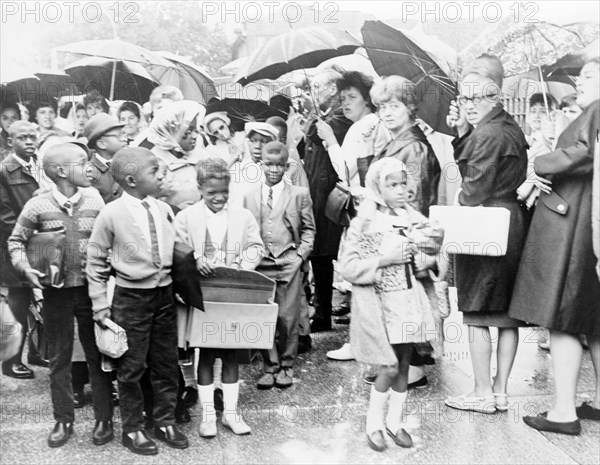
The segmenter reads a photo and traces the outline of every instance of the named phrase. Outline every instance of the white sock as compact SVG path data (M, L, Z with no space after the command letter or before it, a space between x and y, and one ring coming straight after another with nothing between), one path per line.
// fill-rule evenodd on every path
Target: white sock
M378 392L373 384L371 388L369 403L366 418L366 433L369 435L377 430L383 431L385 430L384 419L385 409L389 395L389 391L383 392Z
M212 420L216 420L216 412L214 406L214 384L204 386L199 384L198 387L199 401L202 407L202 421Z
M407 391L402 393L395 391L391 389L389 406L387 415L386 420L386 425L394 434L403 427L404 420L403 415L404 404L405 404L407 397Z
M223 392L223 402L224 410L223 414L228 420L233 421L238 421L237 408L239 393L239 382L234 383L223 383L221 384Z

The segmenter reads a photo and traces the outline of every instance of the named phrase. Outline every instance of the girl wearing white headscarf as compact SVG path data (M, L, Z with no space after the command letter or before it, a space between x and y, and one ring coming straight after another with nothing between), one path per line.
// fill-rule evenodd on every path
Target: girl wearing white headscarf
M148 137L148 141L153 144L152 151L166 166L167 171L164 183L167 187L163 189L164 200L171 205L181 209L200 200L200 194L197 186L195 165L199 159L192 155L198 138L199 128L206 112L205 107L194 101L184 100L170 103L159 109L150 125Z
M428 219L407 204L407 169L403 162L393 158L386 158L373 163L367 173L365 182L366 196L361 205L357 217L352 221L340 254L339 265L342 276L353 284L352 308L353 313L350 329L350 343L354 357L359 362L381 366L371 393L366 425L367 441L372 449L379 451L386 449L384 430L401 447L412 447L412 439L404 428L402 414L407 392L409 362L414 344L434 339L436 332L432 310L422 285L415 277L415 273L435 266L435 256L420 254L417 244L410 238L429 226ZM384 422L384 412L389 397L390 402L387 416Z

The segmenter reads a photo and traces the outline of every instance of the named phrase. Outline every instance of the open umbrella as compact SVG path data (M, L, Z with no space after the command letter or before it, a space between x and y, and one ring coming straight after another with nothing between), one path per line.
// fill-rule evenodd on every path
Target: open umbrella
M243 131L245 123L254 121L263 122L270 117L275 116L279 116L286 119L287 115L283 112L270 106L266 103L261 101L236 98L226 98L222 99L214 99L206 105L207 114L215 112L227 112L231 121L231 125L234 131Z
M146 69L162 84L174 85L181 90L185 99L199 102L204 104L214 97L219 97L216 85L214 81L205 70L191 61L172 53L164 51L155 52L178 66L175 68L167 68L160 66L149 65Z
M548 79L561 79L561 76L566 76L570 78L577 76L584 64L592 58L600 56L600 40L596 39L580 50L568 54L559 59L554 63L547 66L544 70L545 77Z
M92 40L84 41L68 44L55 48L54 51L102 58L111 60L113 65L110 83L109 92L103 95L108 95L110 100L115 100L114 87L118 63L119 62L133 63L145 66L161 66L165 68L176 68L177 65L156 53L134 44L117 39L111 39L107 40Z
M364 46L373 65L378 74L382 76L398 75L407 78L415 84L418 104L417 115L437 131L447 134L452 134L445 121L450 102L456 95L456 88L452 81L431 56L400 31L395 29L380 21L366 21L361 30L364 42Z
M140 64L135 62L119 61L98 57L86 57L71 64L64 68L65 72L71 76L81 89L87 92L92 89L96 89L103 95L112 95L112 100L131 100L141 104L147 101L151 92L160 83Z
M350 33L339 28L314 26L290 31L274 37L248 57L236 74L234 79L243 85L259 79L275 79L284 74L297 69L315 67L324 61L333 57L352 53L363 44Z

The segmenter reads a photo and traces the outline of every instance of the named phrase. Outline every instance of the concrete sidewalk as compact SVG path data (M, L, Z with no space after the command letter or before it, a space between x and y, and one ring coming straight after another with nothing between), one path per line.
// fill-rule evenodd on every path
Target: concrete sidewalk
M369 387L361 380L366 368L355 362L338 362L327 360L325 352L340 347L347 338L347 326L336 326L335 331L313 335L313 350L308 354L299 356L292 387L286 390L257 391L255 384L261 373L261 363L257 360L241 369L242 381L240 403L245 419L252 428L252 435L238 437L218 423L218 437L206 440L198 436L200 408L193 409L193 421L182 428L190 439L191 447L183 451L171 449L161 443L159 456L143 457L132 454L120 444L120 423L117 415L116 438L112 443L99 447L92 445L90 435L94 423L90 392L86 391L86 406L76 413L75 433L63 448L49 449L46 438L54 423L49 396L48 369L36 368L35 380L18 380L0 376L0 464L63 464L202 463L340 463L546 464L600 464L600 423L582 421L582 436L572 437L535 431L524 424L520 417L547 410L552 402L553 383L549 353L537 348L536 329L521 329L521 342L509 385L510 407L509 412L486 415L449 409L442 403L447 396L470 392L472 380L466 328L460 323L461 315L452 315L446 324L445 354L435 365L425 368L430 384L409 394L409 426L416 446L410 449L399 448L388 439L389 449L382 453L373 452L366 444L364 426ZM594 378L590 355L586 352L579 385L579 400L589 400L593 394Z

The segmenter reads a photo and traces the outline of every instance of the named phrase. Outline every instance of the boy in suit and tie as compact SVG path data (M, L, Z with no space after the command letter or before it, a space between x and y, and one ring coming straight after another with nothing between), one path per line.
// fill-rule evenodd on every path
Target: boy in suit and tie
M95 219L105 204L95 190L80 189L91 185L91 170L89 166L87 150L77 143L63 143L52 147L45 154L43 163L45 172L55 184L54 189L34 197L25 204L8 242L8 246L15 269L19 270L32 287L43 289L44 301L44 315L50 355L50 388L56 425L48 437L48 446L59 447L66 443L73 431L74 411L74 401L71 383L71 360L73 348L74 317L77 318L79 337L84 350L92 384L96 424L91 438L96 445L106 444L113 439L111 376L101 370L100 356L96 343L91 302L89 298L85 272L85 252ZM26 252L26 247L35 231L39 233L56 231L63 228L66 236L63 261L64 281L58 285L44 288L38 280L45 276L30 265Z
M176 428L174 414L178 388L178 363L176 313L174 305L171 273L175 236L173 212L169 206L153 197L159 195L164 173L159 167L158 160L149 150L142 148L123 148L113 157L110 172L124 190L121 197L107 205L96 220L88 249L87 275L95 320L100 324L109 316L126 331L129 349L119 360L117 373L121 415L123 424L122 444L134 453L142 455L154 455L158 453L157 445L144 433L143 397L140 380L149 365L154 396L154 436L174 448L183 449L188 447L188 439ZM107 299L107 282L111 267L116 275L116 285L111 307Z
M293 367L298 348L298 333L303 289L302 282L302 272L313 246L315 230L311 199L307 188L292 185L282 180L289 166L287 149L283 143L274 140L263 146L261 164L264 174L264 181L255 185L245 196L244 206L251 211L260 226L261 236L265 245L265 255L256 270L277 281L276 295L275 300L279 307L275 345L268 351L263 351L264 374L259 380L257 385L258 389L268 389L274 386L285 388L293 384Z
M99 191L103 199L106 204L120 197L122 189L112 175L109 169L111 163L114 155L121 149L127 146L127 137L123 130L124 125L119 123L116 119L105 113L98 113L89 119L84 128L84 134L88 141L88 147L95 152L91 159L91 163L94 169L92 185Z

